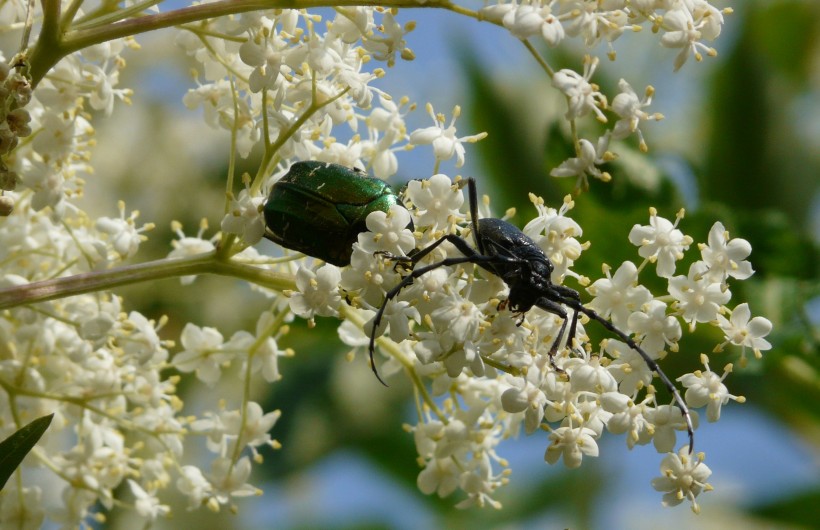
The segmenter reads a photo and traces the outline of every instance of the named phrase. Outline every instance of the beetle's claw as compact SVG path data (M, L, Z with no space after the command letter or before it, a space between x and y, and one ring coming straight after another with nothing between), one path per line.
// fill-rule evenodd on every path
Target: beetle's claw
M407 256L394 255L386 251L376 251L373 255L382 255L385 260L396 262L393 268L394 272L401 273L399 269L403 269L406 272L412 271L413 267L413 261L411 257Z

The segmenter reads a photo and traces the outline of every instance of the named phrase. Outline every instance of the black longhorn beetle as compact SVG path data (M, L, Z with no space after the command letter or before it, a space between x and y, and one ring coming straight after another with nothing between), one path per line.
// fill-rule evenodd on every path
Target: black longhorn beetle
M551 277L554 267L550 260L536 243L515 226L501 219L493 218L478 219L477 194L474 178L467 179L473 237L476 248L471 247L463 238L453 234L445 235L425 248L409 256L398 256L379 251L388 259L411 268L446 240L454 245L464 256L443 259L438 262L415 269L387 293L375 316L370 334L369 351L371 366L378 380L386 385L379 375L374 362L375 336L388 302L417 278L439 267L468 263L472 263L501 278L509 288L508 299L501 303L516 314L523 315L534 306L559 317L564 321L549 351L551 360L556 353L569 321L566 306L574 310L567 343L571 344L575 336L578 312L598 322L639 354L650 369L656 372L670 393L685 419L689 441L689 453L693 451L694 429L688 408L675 386L658 365L633 339L595 311L584 306L577 291L565 286L552 283Z

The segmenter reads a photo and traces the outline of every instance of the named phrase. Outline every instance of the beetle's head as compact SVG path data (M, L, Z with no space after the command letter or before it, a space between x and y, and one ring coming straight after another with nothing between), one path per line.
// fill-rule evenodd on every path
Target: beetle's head
M539 257L528 261L530 277L529 282L540 290L551 284L551 275L554 269L553 264L545 257Z

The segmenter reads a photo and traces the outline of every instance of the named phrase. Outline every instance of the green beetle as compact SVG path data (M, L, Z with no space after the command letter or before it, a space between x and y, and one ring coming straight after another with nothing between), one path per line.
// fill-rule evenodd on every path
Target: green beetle
M363 172L336 164L314 161L304 161L293 164L288 172L274 184L264 208L266 227L266 238L284 247L295 250L338 266L350 265L353 244L357 241L358 234L367 230L365 219L373 211L388 211L393 204L403 205L398 196L389 185L380 179L369 177ZM413 230L412 220L407 228Z

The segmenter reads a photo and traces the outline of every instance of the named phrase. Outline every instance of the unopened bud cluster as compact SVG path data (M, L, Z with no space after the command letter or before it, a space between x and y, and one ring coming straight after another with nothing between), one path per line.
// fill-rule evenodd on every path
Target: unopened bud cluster
M4 159L18 146L19 138L29 136L32 132L29 126L30 116L26 106L31 100L32 89L26 77L20 73L18 69L12 69L7 62L0 62L0 216L5 216L11 213L13 206L13 199L3 193L15 189L19 180L17 173L9 169Z

